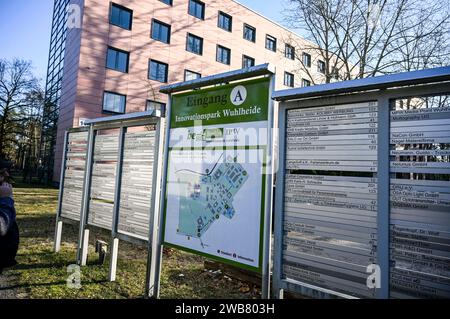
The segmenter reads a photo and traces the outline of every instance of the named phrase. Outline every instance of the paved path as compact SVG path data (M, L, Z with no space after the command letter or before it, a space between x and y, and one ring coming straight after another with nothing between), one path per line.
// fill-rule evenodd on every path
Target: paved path
M0 274L0 299L17 299L18 292L18 288L16 286L16 279L11 270L4 270L2 274Z

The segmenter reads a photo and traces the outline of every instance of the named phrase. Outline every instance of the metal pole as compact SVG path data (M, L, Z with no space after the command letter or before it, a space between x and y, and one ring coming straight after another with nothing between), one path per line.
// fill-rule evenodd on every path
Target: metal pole
M56 217L55 237L54 240L54 252L56 253L60 252L61 245L62 231L63 223L60 218L62 213L62 204L64 188L64 184L66 167L67 156L68 142L69 132L66 130L64 140L64 146L62 162L61 168L60 179L59 192L58 201L58 205Z
M164 227L165 202L166 196L166 187L167 173L169 150L170 133L171 123L170 124L172 101L172 96L173 95L169 94L166 115L165 135L164 146L162 154L162 171L160 200L159 211L160 216L158 225L157 240L152 246L154 250L153 250L152 254L155 254L154 266L152 270L154 273L152 277L154 282L149 284L153 287L153 298L159 298L160 294L160 282L162 262L163 243L164 241L163 235L164 231L163 227Z
M378 181L378 194L377 198L378 208L377 221L378 231L377 258L381 273L381 278L380 289L377 289L377 298L385 299L389 299L389 264L390 254L389 250L390 210L390 103L385 91L381 91L383 95L378 99L378 171L377 175Z
M116 171L115 182L114 205L113 209L112 230L112 234L110 254L109 277L109 281L113 283L116 279L119 239L117 238L120 209L121 192L122 182L123 159L124 155L124 142L127 128L121 127L119 132L118 151L118 155Z
M80 217L79 238L77 254L77 263L82 266L86 265L87 252L89 236L89 230L85 229L87 222L87 216L90 197L91 175L92 170L93 154L95 142L95 133L93 125L90 125L89 129L88 142L86 161L85 172L85 177L83 185L83 190L82 205Z
M264 237L262 273L262 299L270 299L270 294L271 268L272 262L271 254L272 236L272 200L274 180L273 168L273 139L274 117L274 103L271 97L275 89L275 73L270 76L269 98L268 105L268 113L267 150L267 154L265 166L266 182L265 205L264 228Z
M283 104L280 104L278 114L279 118L278 121L279 123L278 128L279 132L278 137L279 142L278 147L278 164L277 179L275 199L274 217L275 219L274 228L274 257L273 282L274 298L283 299L283 292L281 288L282 272L282 257L283 245L284 201L285 155L286 129L285 127L286 123L286 110Z
M159 227L160 215L161 183L161 170L160 163L162 163L162 157L164 144L162 139L165 135L161 133L165 123L164 118L160 118L156 126L155 142L154 149L153 177L151 206L150 209L148 251L147 271L146 280L146 296L150 298L159 297L159 290L155 291L156 282L157 280L159 285L159 269L161 266L160 260L161 260L160 242L159 235L161 228Z

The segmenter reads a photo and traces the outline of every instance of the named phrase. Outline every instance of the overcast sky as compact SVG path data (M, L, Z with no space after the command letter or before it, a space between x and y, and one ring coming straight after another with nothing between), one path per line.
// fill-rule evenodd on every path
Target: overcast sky
M53 4L53 0L0 0L0 58L9 59L16 57L32 61L35 68L35 72L41 79L45 80L48 56L49 45ZM282 5L280 0L238 0L239 2L264 15L278 22L282 21L281 13L282 9Z

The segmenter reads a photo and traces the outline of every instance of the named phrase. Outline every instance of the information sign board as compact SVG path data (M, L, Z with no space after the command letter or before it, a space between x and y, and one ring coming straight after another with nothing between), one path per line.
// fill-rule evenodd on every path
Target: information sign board
M262 268L264 217L266 209L266 189L268 161L269 100L270 78L263 78L173 95L172 99L170 120L170 131L164 212L164 245L175 247L248 269L261 272Z

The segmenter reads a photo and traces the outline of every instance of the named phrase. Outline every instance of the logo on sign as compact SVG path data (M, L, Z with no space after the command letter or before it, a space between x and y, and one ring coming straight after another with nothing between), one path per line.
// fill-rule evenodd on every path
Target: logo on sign
M232 90L230 98L233 105L238 106L242 105L245 101L247 97L247 91L245 87L243 86L237 86Z

